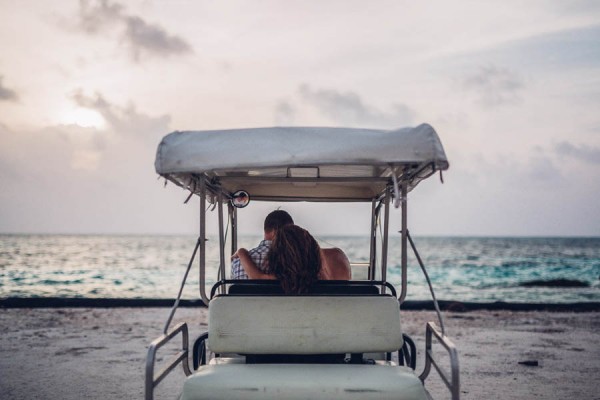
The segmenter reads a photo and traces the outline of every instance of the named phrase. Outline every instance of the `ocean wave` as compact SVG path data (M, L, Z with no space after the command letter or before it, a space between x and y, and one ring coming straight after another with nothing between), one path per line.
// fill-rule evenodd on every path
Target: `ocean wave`
M518 260L514 261L506 261L501 263L500 265L501 267L512 268L516 267L519 268L531 268L536 267L540 264L539 263L535 261L523 260Z
M37 282L37 284L44 285L79 285L85 282L84 281L83 279L67 280L60 280L46 279L41 281Z
M0 297L61 297L168 298L176 294L197 238L193 236L120 236L0 235ZM541 238L436 238L416 237L415 241L433 284L437 298L465 301L565 302L588 301L600 301L600 238L585 239ZM325 237L326 242L343 249L352 261L365 261L369 258L370 244L368 238ZM410 253L408 259L408 300L430 299L429 288L414 256ZM401 284L401 246L398 238L390 238L387 280L399 288ZM208 291L215 279L219 258L218 239L207 242L206 254ZM198 298L197 261L184 288L183 298ZM240 236L238 244L243 247L254 247L260 238L253 236ZM563 285L551 283L562 278L572 282Z
M591 287L589 282L579 280L571 279L549 279L547 280L535 280L527 281L519 283L519 287L552 287L573 288Z

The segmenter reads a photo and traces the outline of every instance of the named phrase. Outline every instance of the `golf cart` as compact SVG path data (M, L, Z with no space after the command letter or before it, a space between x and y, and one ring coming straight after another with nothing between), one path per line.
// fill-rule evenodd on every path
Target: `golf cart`
M424 384L433 366L447 387L453 400L460 399L458 352L445 333L443 321L435 296L431 290L440 325L428 322L425 328L424 368L420 374L415 371L417 352L413 341L401 329L402 304L407 294L407 266L408 246L412 248L428 282L428 277L407 227L407 195L421 181L449 167L439 136L430 125L389 131L383 130L334 128L263 128L210 131L174 132L164 137L158 148L155 165L158 175L190 192L188 200L195 194L199 197L200 233L176 300L161 335L149 346L146 369L145 399L152 400L156 386L180 363L186 377L180 399L432 399ZM247 206L250 200L255 201L288 202L363 202L371 204L370 254L364 279L345 281L321 281L306 295L285 295L276 281L227 279L230 257L238 246L238 208ZM198 337L190 347L187 323L170 326L179 303L184 285L197 254L199 261L199 297L208 308L208 331ZM387 279L388 234L391 207L401 208L401 283L398 291ZM220 250L218 272L211 289L207 291L206 226L207 207L217 212ZM176 337L181 337L182 346L178 354L159 371L155 371L157 350ZM442 367L433 349L434 342L440 345L449 369ZM226 255L226 241L232 245Z

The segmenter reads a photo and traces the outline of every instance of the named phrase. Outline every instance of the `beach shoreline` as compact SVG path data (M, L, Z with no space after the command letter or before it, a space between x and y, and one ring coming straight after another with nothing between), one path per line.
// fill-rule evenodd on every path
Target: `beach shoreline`
M0 299L0 309L5 308L154 308L173 307L175 299L120 298L75 298L53 297L9 297ZM455 312L486 311L533 311L556 312L600 312L600 302L575 302L553 303L528 303L497 301L493 302L467 302L451 300L439 300L438 303L441 310ZM409 300L403 302L401 309L407 311L431 311L436 309L432 300ZM177 307L183 308L206 307L202 300L198 299L194 300L182 299Z
M148 344L161 334L170 309L166 308L116 308L0 308L0 392L10 399L45 398L52 399L107 399L143 398L145 360ZM600 312L558 312L487 310L489 311L444 312L447 335L457 344L461 367L461 399L568 398L598 399L597 377L600 373ZM418 351L417 372L423 369L424 330L426 321L436 321L436 314L430 311L402 311L402 329L415 340ZM179 308L171 326L183 321L188 322L191 340L206 330L207 308ZM174 398L184 378L183 370L179 367L157 387L155 398ZM436 398L449 398L441 381L433 372L425 385ZM169 358L176 351L169 347L159 353L158 364ZM536 361L538 366L519 364L526 361Z

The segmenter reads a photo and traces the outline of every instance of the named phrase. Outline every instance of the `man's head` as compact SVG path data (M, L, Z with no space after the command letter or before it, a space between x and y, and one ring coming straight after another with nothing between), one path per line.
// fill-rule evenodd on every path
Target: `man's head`
M265 239L272 240L277 230L281 227L290 224L295 224L292 218L286 211L280 210L275 210L268 214L264 222L264 229Z

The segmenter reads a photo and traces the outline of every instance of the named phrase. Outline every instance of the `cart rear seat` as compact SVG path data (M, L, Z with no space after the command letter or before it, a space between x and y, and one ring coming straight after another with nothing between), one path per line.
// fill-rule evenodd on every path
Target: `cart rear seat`
M403 345L398 299L388 295L281 296L257 295L222 295L213 298L209 305L209 333L207 347L216 354L235 353L253 357L257 355L290 355L294 357L322 355L395 352ZM186 379L182 400L207 399L322 399L331 398L358 399L428 399L422 383L412 370L384 361L369 364L333 363L272 363L250 364L242 357L236 359L216 358L208 365L199 366L198 371Z
M399 305L396 298L384 295L376 296L227 296L215 297L209 304L209 330L208 349L216 353L265 354L330 354L349 353L390 352L398 350L403 344L399 313Z
M182 400L220 399L225 400L246 399L244 400L307 399L316 400L337 398L363 400L424 400L428 398L421 382L411 369L406 367L381 365L310 364L262 364L256 365L236 364L204 365L185 382Z

